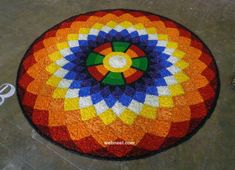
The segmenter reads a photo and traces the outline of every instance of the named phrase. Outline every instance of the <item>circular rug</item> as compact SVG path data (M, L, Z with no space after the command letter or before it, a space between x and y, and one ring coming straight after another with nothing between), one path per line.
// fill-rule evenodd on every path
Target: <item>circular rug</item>
M20 65L18 74L17 85L18 97L24 113L30 122L39 133L54 142L70 150L87 155L99 157L116 159L137 158L158 152L180 143L192 135L203 123L214 108L218 96L219 80L216 65L212 55L204 43L194 34L179 24L167 18L146 12L127 10L106 10L87 13L70 18L49 29L36 40L27 51Z

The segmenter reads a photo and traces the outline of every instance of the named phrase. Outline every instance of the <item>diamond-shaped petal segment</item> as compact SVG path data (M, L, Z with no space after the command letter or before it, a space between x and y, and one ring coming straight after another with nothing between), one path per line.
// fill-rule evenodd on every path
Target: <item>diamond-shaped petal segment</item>
M101 101L94 105L94 106L96 110L96 112L98 115L104 112L109 109L109 108L104 100Z
M128 109L125 109L125 110L119 117L123 122L129 125L133 124L133 123L137 116L134 112Z
M103 122L107 125L111 123L116 120L117 117L115 113L110 109L109 109L104 112L100 114L99 115L99 116Z
M142 112L141 110L140 115L146 118L152 119L156 119L157 115L157 109L158 108L147 105L143 105Z
M81 119L84 120L88 120L92 118L96 117L96 111L94 107L95 106L88 106L90 107L82 108L80 111Z
M116 102L114 106L112 108L113 112L117 115L119 115L124 111L126 107L121 104L120 102Z

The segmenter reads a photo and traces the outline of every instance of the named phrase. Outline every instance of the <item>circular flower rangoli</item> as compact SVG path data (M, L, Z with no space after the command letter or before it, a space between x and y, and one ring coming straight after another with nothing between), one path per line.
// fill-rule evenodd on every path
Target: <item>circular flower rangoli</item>
M32 44L21 63L19 70L17 84L19 101L26 116L39 133L68 149L90 155L108 158L134 158L163 150L177 144L196 131L213 109L216 101L219 83L217 69L212 55L204 43L188 30L175 22L160 16L141 11L121 10L108 10L88 13L73 17L57 25L46 32Z

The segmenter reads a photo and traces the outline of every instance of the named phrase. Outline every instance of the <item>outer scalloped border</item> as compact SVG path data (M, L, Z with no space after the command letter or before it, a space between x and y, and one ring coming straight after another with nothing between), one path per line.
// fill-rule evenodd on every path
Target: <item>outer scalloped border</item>
M205 123L210 117L216 106L220 91L220 80L218 67L216 63L215 59L212 53L206 44L194 33L184 26L177 22L173 20L163 16L149 12L140 10L136 10L119 8L117 9L107 9L92 11L73 16L60 22L52 27L48 29L44 32L37 38L33 41L26 51L19 65L18 71L17 72L17 76L15 82L17 94L17 98L21 109L24 114L25 118L26 118L32 127L34 129L43 137L45 138L52 143L65 149L73 153L91 158L94 158L104 160L112 160L121 161L134 160L148 157L167 150L170 148L174 147L190 139ZM154 15L167 20L172 21L181 27L189 32L198 40L205 46L208 51L208 52L212 58L215 68L217 80L217 87L216 87L214 100L212 104L210 110L209 108L208 113L204 118L199 124L197 128L193 129L191 133L187 134L186 136L182 138L174 144L159 150L155 151L151 151L146 154L142 155L134 156L129 156L120 158L116 157L103 157L79 152L68 148L42 133L38 128L37 126L33 124L29 117L27 116L23 106L21 102L20 101L20 95L18 87L18 82L20 75L21 70L21 66L23 62L30 50L36 42L37 43L42 38L46 32L51 31L63 23L71 20L76 17L78 17L84 15L89 15L98 12L105 12L114 11L116 10L120 10L134 12L142 12L150 15Z

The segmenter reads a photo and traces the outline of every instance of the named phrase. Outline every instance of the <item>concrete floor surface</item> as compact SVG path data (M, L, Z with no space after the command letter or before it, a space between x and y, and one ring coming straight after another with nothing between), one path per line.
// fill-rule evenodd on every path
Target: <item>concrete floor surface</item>
M156 155L143 159L128 161L109 161L93 159L78 155L67 151L49 142L40 136L34 131L21 112L16 96L9 99L0 108L0 169L9 170L70 170L77 169L84 170L88 169L95 170L113 170L117 169L126 170L213 170L231 170L235 169L235 92L230 85L232 77L235 76L235 53L234 49L235 45L235 0L123 0L42 0L0 0L0 85L6 82L14 84L16 77L17 69L25 51L34 40L47 29L67 18L71 16L94 10L118 8L136 9L148 11L168 17L182 24L198 35L207 45L214 55L219 68L221 83L221 89L220 94L216 108L211 117L201 129L189 140L178 146Z

